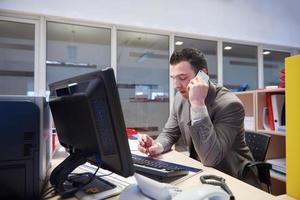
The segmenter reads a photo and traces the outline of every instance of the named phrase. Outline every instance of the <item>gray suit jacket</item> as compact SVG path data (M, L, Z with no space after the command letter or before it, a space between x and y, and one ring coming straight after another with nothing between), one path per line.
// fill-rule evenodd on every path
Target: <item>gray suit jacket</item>
M243 172L246 164L253 160L253 158L248 147L245 142L244 129L244 107L240 100L232 93L227 89L223 87L218 87L211 82L209 82L209 90L205 102L208 112L208 116L204 116L203 120L197 121L191 126L190 113L190 105L188 100L184 99L179 92L176 95L171 113L163 130L156 140L164 146L164 151L168 151L175 142L179 139L182 134L185 141L190 150L191 155L191 150L195 149L196 158L206 166L211 166L239 179L243 179Z

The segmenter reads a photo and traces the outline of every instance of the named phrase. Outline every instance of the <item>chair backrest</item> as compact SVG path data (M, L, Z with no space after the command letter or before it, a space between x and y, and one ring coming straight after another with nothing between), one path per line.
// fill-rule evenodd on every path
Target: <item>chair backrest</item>
M261 161L261 162L265 161L265 159L271 137L269 135L262 133L258 133L250 131L245 131L245 137L247 146L248 145L253 156L255 161Z

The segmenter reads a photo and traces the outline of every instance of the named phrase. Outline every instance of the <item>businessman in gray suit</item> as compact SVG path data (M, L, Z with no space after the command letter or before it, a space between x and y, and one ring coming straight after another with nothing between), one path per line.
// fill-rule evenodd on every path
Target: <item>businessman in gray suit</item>
M243 123L245 114L243 106L240 100L226 88L217 86L210 81L207 82L195 75L201 70L208 74L207 62L202 52L196 49L187 48L180 51L175 51L170 58L170 63L171 77L174 81L174 85L177 91L174 101L174 104L167 122L162 132L155 141L146 134L139 138L139 150L151 156L154 156L170 150L172 146L182 135L185 142L189 149L190 157L198 160L203 164L217 169L251 184L259 187L259 182L256 175L256 169L245 170L247 164L254 160L248 147L245 142L244 127Z

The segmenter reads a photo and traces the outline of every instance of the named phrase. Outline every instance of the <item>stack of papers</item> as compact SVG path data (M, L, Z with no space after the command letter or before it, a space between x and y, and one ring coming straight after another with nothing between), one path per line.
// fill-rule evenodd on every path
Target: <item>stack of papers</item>
M247 130L254 130L255 128L255 121L254 117L250 116L245 116L244 121L244 128Z
M273 170L280 173L285 175L286 173L286 160L285 158L282 158L278 159L272 159L265 161L268 163L272 164L272 170Z

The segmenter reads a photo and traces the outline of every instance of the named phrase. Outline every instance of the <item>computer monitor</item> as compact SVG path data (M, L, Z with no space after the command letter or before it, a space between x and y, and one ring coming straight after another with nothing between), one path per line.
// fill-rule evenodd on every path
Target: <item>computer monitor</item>
M111 67L106 69L97 71L53 83L49 85L50 91L50 98L49 102L54 122L60 143L69 150L70 156L53 171L50 178L50 182L60 194L73 194L80 188L67 189L65 183L70 173L78 166L87 161L95 165L126 177L133 175L134 170L125 127L122 110L113 70Z

